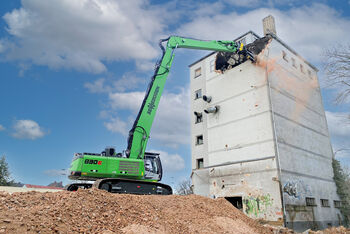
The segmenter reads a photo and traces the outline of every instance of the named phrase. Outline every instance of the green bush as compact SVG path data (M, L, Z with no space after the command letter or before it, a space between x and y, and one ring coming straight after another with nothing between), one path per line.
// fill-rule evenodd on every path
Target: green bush
M0 186L11 186L15 183L13 182L15 181L11 180L9 169L8 170L8 165L6 161L5 156L2 156L0 160Z
M334 173L334 180L336 184L337 189L337 193L341 199L342 205L340 209L341 212L344 218L344 225L348 227L349 227L350 211L350 178L349 173L345 172L341 166L340 162L337 160L333 158L332 164Z

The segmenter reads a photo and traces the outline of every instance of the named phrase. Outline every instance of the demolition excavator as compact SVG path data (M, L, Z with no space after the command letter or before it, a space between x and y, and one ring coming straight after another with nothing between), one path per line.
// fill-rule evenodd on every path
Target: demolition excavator
M70 168L69 179L87 181L94 181L94 183L83 182L79 183L72 183L65 188L70 191L75 191L79 188L89 188L93 187L115 193L142 194L158 194L165 195L172 194L172 187L158 182L162 179L163 172L160 157L158 153L146 152L146 148L149 137L152 124L157 110L164 86L172 64L175 49L180 48L203 50L209 50L218 52L216 66L216 70L224 71L223 67L234 67L248 60L254 61L253 54L247 50L243 44L239 45L234 41L206 41L174 36L160 41L159 45L163 53L161 59L156 63L155 72L148 87L147 91L136 119L129 133L127 144L127 149L121 153L117 153L114 148L106 148L102 153L75 153ZM167 42L165 48L162 44Z

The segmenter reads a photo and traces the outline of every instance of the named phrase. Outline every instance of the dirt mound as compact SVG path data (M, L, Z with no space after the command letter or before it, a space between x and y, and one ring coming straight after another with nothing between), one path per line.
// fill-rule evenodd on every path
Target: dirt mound
M117 194L111 194L104 191L90 189L92 190L80 190L76 192L69 192L65 191L53 193L41 193L37 192L15 193L11 195L6 193L0 193L0 233L50 233L54 232L63 233L151 233L273 233L272 229L261 225L246 216L223 199L210 199L196 195L184 196L173 195L169 196L148 196Z

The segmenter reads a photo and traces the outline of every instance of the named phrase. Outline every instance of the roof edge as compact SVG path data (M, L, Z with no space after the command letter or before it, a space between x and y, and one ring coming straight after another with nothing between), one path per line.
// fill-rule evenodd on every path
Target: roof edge
M307 64L317 72L320 70L310 63L299 54L293 49L284 42L278 37L274 34L267 34L269 35L274 39L284 46L286 48L292 52L294 54L300 58Z

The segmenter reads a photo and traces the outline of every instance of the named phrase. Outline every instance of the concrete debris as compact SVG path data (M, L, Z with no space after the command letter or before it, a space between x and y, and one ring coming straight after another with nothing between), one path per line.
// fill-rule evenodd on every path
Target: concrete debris
M272 37L268 35L266 36L256 40L255 41L251 43L246 45L246 48L255 55L258 55L266 46L270 41L272 38Z
M243 53L236 53L222 52L218 52L216 58L215 67L216 71L222 73L233 68L246 61L247 60L247 56ZM271 39L271 35L270 37L269 35L262 38L256 40L252 43L246 45L245 48L251 52L255 55L258 55L265 47Z

